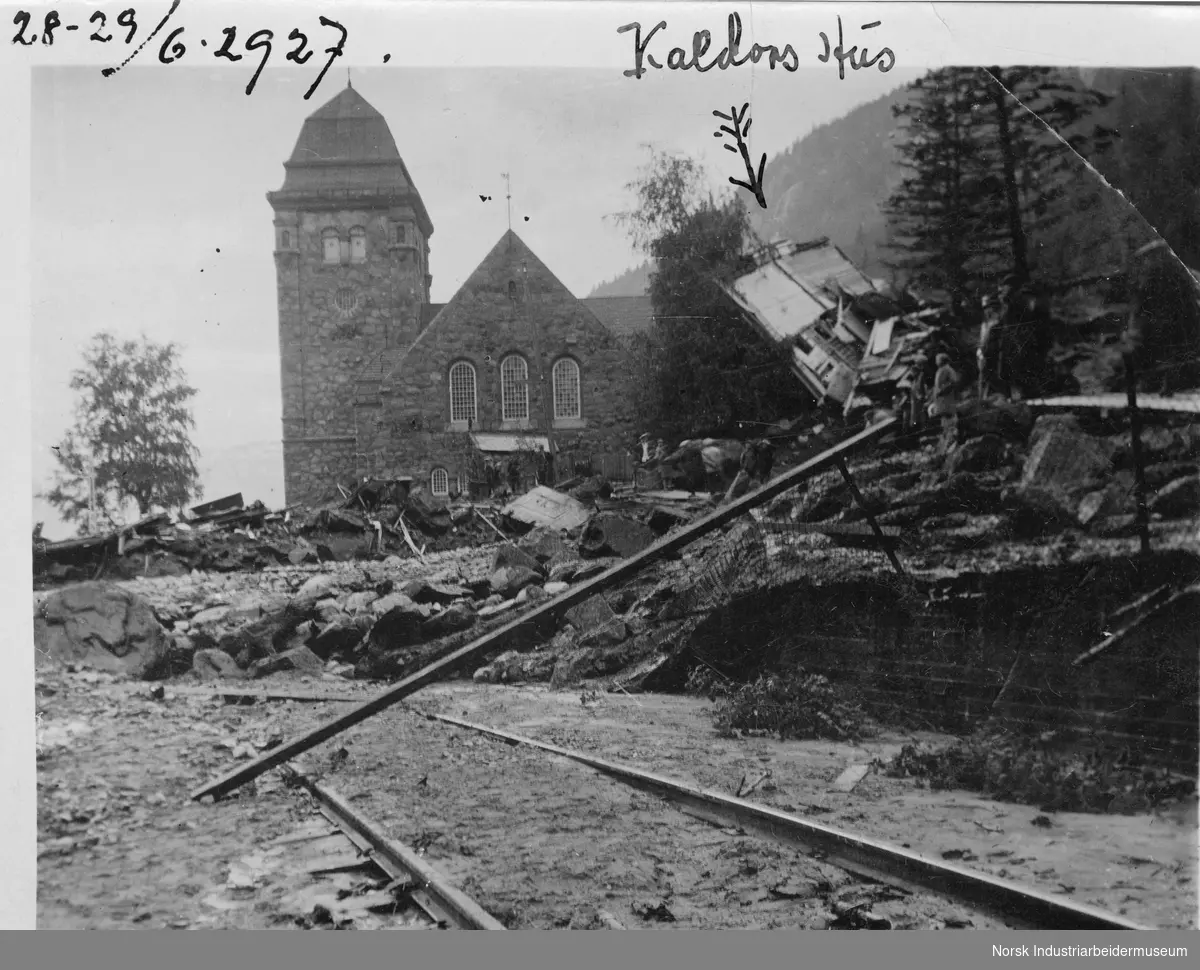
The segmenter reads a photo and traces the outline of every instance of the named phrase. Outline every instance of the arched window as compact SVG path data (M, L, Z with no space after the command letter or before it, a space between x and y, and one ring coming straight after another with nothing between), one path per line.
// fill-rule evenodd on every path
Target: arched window
M286 250L290 248L290 231L284 230L281 235L281 248Z
M340 262L340 242L336 229L329 228L323 231L322 237L323 241L324 262L327 264L336 264Z
M517 355L511 355L502 361L501 368L502 421L518 421L527 420L529 416L528 385L528 369L525 360Z
M366 261L366 233L364 229L360 227L356 227L351 230L350 236L351 246L351 261L355 263L360 263Z
M450 368L449 378L451 422L464 424L473 423L477 420L476 399L476 376L474 366L461 360Z
M432 494L440 496L444 496L448 494L449 490L449 478L447 470L441 467L432 469L430 481L430 486Z
M518 288L515 280L510 280L508 283L508 295L509 299L515 302L518 301Z
M577 363L569 358L562 358L554 364L552 372L554 411L554 419L577 419L581 418L580 381L580 371Z
M398 224L393 227L393 238L392 236L393 245L406 245L406 227L402 224Z

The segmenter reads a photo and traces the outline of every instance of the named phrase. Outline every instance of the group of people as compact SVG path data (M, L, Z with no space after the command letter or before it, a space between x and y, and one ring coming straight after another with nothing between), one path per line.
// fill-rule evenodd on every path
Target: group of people
M730 439L691 439L683 441L675 450L669 452L663 439L654 439L648 432L639 438L642 469L657 473L660 485L682 487L690 491L726 489L726 501L742 495L752 482L764 482L769 478L774 462L775 448L768 439L741 441Z
M1048 301L1044 293L1032 287L1013 274L1004 280L997 300L985 297L981 303L982 317L976 351L977 393L981 399L996 392L1005 397L1021 397L1046 391L1054 380L1053 365L1050 355L1054 337ZM927 354L920 352L914 357L906 394L902 392L895 404L908 430L917 431L925 427L928 421L940 421L943 431L943 448L952 442L958 409L958 398L965 385L965 375L956 368L948 349L937 350L932 365Z

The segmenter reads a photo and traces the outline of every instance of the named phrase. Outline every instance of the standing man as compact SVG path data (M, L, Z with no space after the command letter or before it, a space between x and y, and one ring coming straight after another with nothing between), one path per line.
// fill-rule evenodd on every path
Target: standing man
M956 424L957 411L956 390L960 377L951 365L949 354L939 353L936 357L937 370L935 374L933 386L933 402L930 406L931 416L940 417L942 428L941 453L947 453L954 445L957 431Z
M917 432L924 426L926 411L926 397L928 386L928 356L923 352L918 352L913 359L911 370L911 385L909 391L910 419L910 428L913 432Z

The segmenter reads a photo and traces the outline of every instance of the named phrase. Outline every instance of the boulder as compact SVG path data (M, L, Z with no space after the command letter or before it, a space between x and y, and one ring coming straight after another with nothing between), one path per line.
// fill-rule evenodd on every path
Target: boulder
M196 650L193 656L192 670L203 680L226 679L241 679L246 676L229 655L218 649Z
M1087 493L1080 502L1076 514L1080 524L1086 526L1096 519L1118 514L1122 511L1117 501L1113 489L1107 488Z
M231 611L232 607L228 605L221 605L203 609L191 617L189 622L192 627L199 628L218 625L224 621Z
M402 588L401 592L415 602L419 604L427 603L429 604L446 605L471 595L471 591L461 586L436 583L418 579L406 583Z
M1140 449L1143 462L1148 465L1167 462L1181 462L1200 457L1200 430L1193 427L1174 428L1158 425L1149 425L1142 428L1140 438ZM1110 436L1106 440L1111 449L1114 463L1120 467L1133 468L1132 443L1129 433Z
M296 599L316 602L327 597L332 592L334 581L330 574L320 573L311 577L302 584L295 594Z
M329 623L343 614L342 606L337 599L325 599L316 603L314 607L319 617L323 623Z
M624 640L628 634L625 623L617 616L603 596L596 595L565 613L564 620L578 632L575 639L576 645L584 648L617 644Z
M997 435L990 434L964 441L949 456L946 462L946 473L952 475L957 472L978 472L995 470L1004 466L1008 459L1008 449L1003 439Z
M221 637L218 642L218 648L236 659L239 665L244 668L248 667L256 660L289 648L292 637L299 627L311 620L311 609L309 604L289 604L285 609L244 626Z
M521 589L516 598L518 603L536 603L548 599L549 597L545 589L541 586L535 584L531 584Z
M558 658L557 653L552 650L540 650L529 653L523 653L516 651L508 651L474 672L473 679L481 683L502 683L543 682L550 679Z
M192 669L194 656L198 648L196 640L182 633L172 633L168 635L164 662L161 669L161 677L172 677L186 673Z
M347 597L343 604L343 608L347 614L354 614L361 613L369 609L372 603L380 598L378 594L371 590L354 592Z
M427 605L416 604L408 597L401 593L388 593L370 604L370 612L376 616L381 616L395 609L402 609L413 613L424 619L431 615L432 609Z
M490 585L493 590L506 598L515 597L524 587L538 582L541 578L539 573L532 569L521 566L505 566L495 570L490 579Z
M518 547L531 556L540 564L546 563L556 556L569 550L569 546L561 533L543 527L539 527L534 529L519 541Z
M400 606L390 610L378 618L371 628L367 638L370 647L388 651L421 643L425 638L422 627L425 620L422 613Z
M503 568L510 567L521 567L536 572L540 571L540 564L534 556L513 544L507 542L496 549L492 559L491 570L493 574Z
M491 589L489 580L485 578L465 581L465 584L470 591L472 598L478 600L482 600L488 598L491 594Z
M251 666L249 672L252 677L258 678L284 672L293 672L311 675L321 673L324 668L324 661L305 646L297 646L283 652L257 660Z
M663 536L675 527L685 524L691 520L692 514L682 510L663 507L655 507L646 521L646 525L659 537Z
M628 558L639 553L654 543L658 538L655 532L646 524L616 513L601 513L592 517L585 527L579 543L580 553L589 558L612 556Z
M550 677L550 686L556 689L577 684L587 679L611 675L645 659L658 651L650 637L638 637L614 648L590 647L581 647L564 652L559 658Z
M564 592L570 588L570 584L566 582L547 582L542 588L549 596L554 597Z
M127 674L133 677L148 679L161 675L167 654L167 638L149 603L126 589L103 582L86 582L57 591L42 602L34 618L35 667L71 663L81 667Z
M1111 471L1110 452L1104 443L1080 431L1068 421L1061 420L1054 424L1043 424L1046 418L1040 418L1034 430L1031 447L1022 472L1021 487L1057 491L1069 494L1084 491Z
M1064 493L1053 489L1022 486L1006 490L1003 498L1013 535L1021 539L1033 539L1052 534L1077 525L1076 510Z
M441 613L434 616L424 622L421 627L421 632L424 639L429 640L470 628L476 621L476 614L470 607L463 603L454 603Z
M354 617L342 616L319 629L316 635L308 644L313 653L325 661L336 655L349 653L361 642L365 634L370 628L369 618L364 615Z
M307 563L316 563L320 561L319 555L316 549L309 543L302 541L294 546L288 554L288 561L294 565L301 565Z
M1200 476L1193 475L1175 480L1158 490L1157 494L1148 503L1150 511L1166 518L1193 518L1200 514Z

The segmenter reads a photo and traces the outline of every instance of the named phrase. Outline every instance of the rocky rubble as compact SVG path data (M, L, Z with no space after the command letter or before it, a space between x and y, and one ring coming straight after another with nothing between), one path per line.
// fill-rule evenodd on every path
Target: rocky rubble
M944 455L933 444L851 464L855 479L881 524L919 529L930 539L978 524L986 527L987 542L1009 539L1035 540L1072 530L1101 537L1128 532L1137 508L1129 433L1112 427L1120 420L1092 419L1088 425L1072 414L1045 414L1035 419L1027 407L1011 406L962 417L954 447ZM1190 519L1200 513L1200 426L1189 424L1145 427L1142 437L1148 507L1154 519ZM854 523L867 518L837 471L816 476L798 495L788 494L767 508L773 518L809 523Z
M677 528L701 507L660 515L664 505L626 501L626 508L597 509L573 534L539 526L508 542L362 560L293 563L291 554L264 568L246 572L192 571L182 575L139 576L117 583L85 583L35 595L38 662L116 670L138 678L254 679L279 675L371 679L402 677L651 545L662 531ZM1134 536L1134 480L1126 434L1106 419L1034 414L1019 405L963 416L954 448L884 446L850 464L855 480L879 523L900 533L906 569L913 575L953 574L966 555L977 572L986 558L997 570L1016 560L1054 562L1071 554L1070 543L1103 543ZM828 583L891 569L870 539L865 516L838 471L816 477L724 529L687 546L674 560L656 562L627 582L572 608L539 642L485 660L473 676L488 682L548 681L560 686L638 666L677 646L668 642L684 615L718 605L691 593L712 584L717 599L771 585L771 573L799 569ZM1200 509L1200 435L1195 427L1162 425L1146 428L1148 506L1160 525L1195 518ZM358 528L348 510L325 509L323 527Z
M423 559L390 557L380 562L328 562L319 566L279 565L249 573L191 573L185 576L140 577L122 582L89 582L34 594L39 665L97 668L143 679L243 680L290 674L320 678L385 679L403 676L612 565L615 557L583 559L575 539L544 529L535 529L517 541L430 554ZM510 657L498 658L478 673L479 679L573 681L616 670L656 649L647 639L627 646L645 626L646 612L626 615L636 605L627 590L592 599L568 612L548 651L512 666Z

